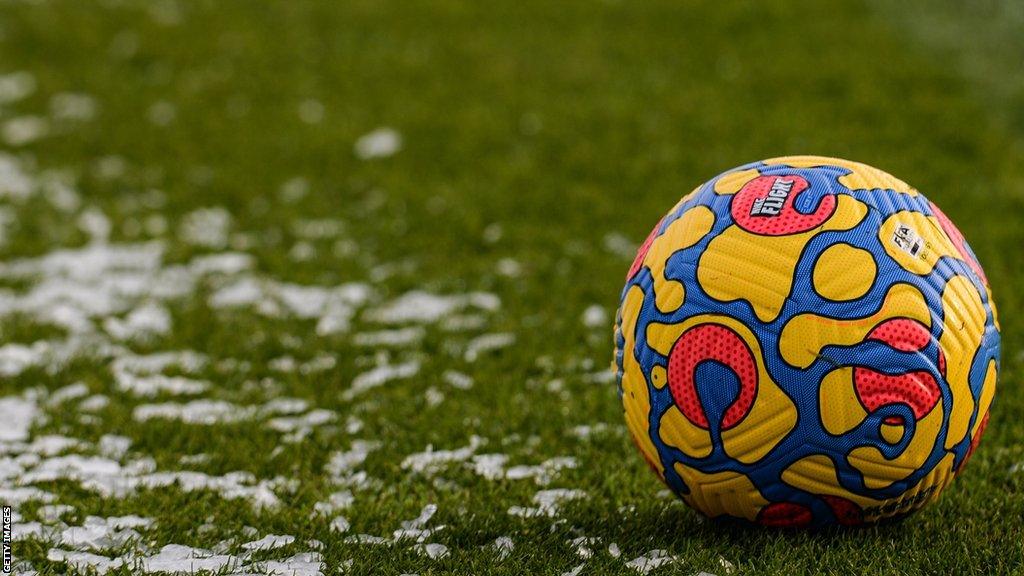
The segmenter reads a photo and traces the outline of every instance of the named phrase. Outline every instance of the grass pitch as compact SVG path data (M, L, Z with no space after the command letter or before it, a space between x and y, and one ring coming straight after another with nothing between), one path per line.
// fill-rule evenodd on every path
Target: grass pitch
M821 2L421 1L278 2L110 0L96 3L0 1L0 278L2 297L0 501L16 507L18 568L43 574L150 569L323 574L634 574L757 573L1012 574L1024 571L1024 393L1021 389L1024 182L1019 61L1021 16L1011 2L988 2L966 13L924 0L904 4ZM631 251L676 199L714 173L756 159L805 152L868 162L909 181L944 209L967 237L991 279L1003 326L1003 371L986 436L968 469L936 504L901 524L840 533L790 534L711 524L668 496L629 443L609 372L612 318Z

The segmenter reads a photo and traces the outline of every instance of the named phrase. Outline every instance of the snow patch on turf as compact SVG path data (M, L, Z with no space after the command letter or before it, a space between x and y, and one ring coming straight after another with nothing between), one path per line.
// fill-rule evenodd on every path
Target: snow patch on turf
M54 562L63 562L78 572L85 573L91 570L100 575L105 574L110 571L122 567L126 561L122 558L112 558L91 553L85 552L70 551L56 548L50 548L47 553L47 560Z
M255 412L253 408L240 406L229 402L202 399L184 403L171 402L156 404L145 404L137 406L132 413L133 419L140 422L156 419L163 419L176 420L190 424L208 425L234 423L253 418Z
M165 352L148 355L136 355L127 353L116 358L111 364L111 369L115 382L120 390L141 397L153 397L159 394L182 395L199 394L209 389L211 383L181 376L167 376L161 373L171 368L188 373L196 373L207 365L207 357L192 351L181 352Z
M159 336L167 336L172 330L172 321L170 313L164 306L151 302L147 302L132 310L124 319L116 318L107 318L103 324L104 330L116 340L120 341L139 340L149 340Z
M578 576L583 572L581 571L585 568L585 564L581 564L568 571L561 573L561 576Z
M45 118L33 115L27 115L9 119L0 126L0 135L7 144L14 147L26 145L35 141L48 135L50 131L50 126L49 121Z
M264 278L250 277L241 277L217 289L211 296L208 302L211 307L219 309L228 308L252 308L261 315L274 318L290 316L301 319L317 320L315 330L318 335L325 336L348 331L352 320L358 308L370 298L371 288L363 283L351 283L333 287L308 286L279 282Z
M470 308L474 308L484 311L493 312L499 309L501 304L500 299L493 294L482 292L472 292L467 294L443 296L423 291L411 291L380 307L368 310L363 317L368 321L385 324L434 323L454 313Z
M132 515L128 516L105 518L93 516L87 517L81 526L68 527L61 532L59 544L64 547L69 547L76 550L101 550L121 547L139 539L140 535L135 529L140 528L146 528L152 525L153 520Z
M25 71L18 71L0 75L0 104L9 104L26 98L34 93L37 87L37 83L35 77L31 72Z
M46 406L55 407L67 402L88 396L89 392L88 386L81 382L77 382L58 389L52 392L47 399Z
M142 572L153 573L194 573L200 571L209 571L214 572L241 565L241 561L235 556L224 554L216 554L210 551L177 544L168 544L160 549L157 554L139 559L138 564Z
M299 553L283 560L271 560L253 563L245 567L246 572L236 572L237 575L246 574L263 574L269 576L323 576L326 567L321 554L314 552Z
M275 535L271 534L259 539L241 544L241 548L249 551L266 550L270 550L290 545L295 541L295 537L290 535Z
M362 160L367 160L390 157L401 150L403 143L402 134L390 127L380 127L362 136L355 142L353 150L356 156Z
M580 536L569 541L569 545L573 548L574 552L582 559L589 559L594 555L593 546L600 543L600 538L592 537Z
M0 427L0 442L22 442L28 440L31 427L40 414L38 406L34 399L27 394L20 397L6 397L0 398L0 412L3 416L4 426Z
M511 480L532 479L539 485L547 485L556 477L561 470L576 468L578 463L574 457L558 457L549 459L538 465L519 465L508 468L505 466L510 457L504 454L480 454L472 457L472 468L477 475L489 480L497 480L506 479Z
M216 274L237 272L238 268L250 266L249 256L220 254L215 258L197 257L188 264L163 266L164 245L159 242L117 245L93 244L77 249L59 249L42 256L0 263L0 277L30 282L28 288L20 292L8 290L0 293L0 317L23 313L41 323L59 326L73 334L97 333L97 323L111 329L116 337L131 337L139 333L161 334L170 331L169 319L155 309L160 303L180 300L192 294L200 282ZM124 319L117 318L123 314L128 314Z
M343 393L342 398L349 401L371 389L379 387L393 380L410 378L418 373L421 365L417 359L398 364L383 364L356 376L353 380L349 389Z
M330 523L329 528L331 532L343 533L348 532L351 526L350 522L346 517L342 516L337 516L332 519Z
M144 555L134 551L119 557L109 557L89 552L50 548L46 557L53 562L64 562L79 572L93 570L100 575L124 567L130 568L134 573L155 574L175 574L203 572L221 572L239 575L246 574L262 574L270 576L322 576L326 568L322 555L315 552L300 553L281 560L249 561L249 553L238 556L176 544L168 544L152 555Z
M474 384L473 378L463 373L453 370L446 370L442 375L442 377L447 384L454 388L461 390L468 390L472 388Z
M581 499L586 497L586 492L576 489L553 489L538 491L533 498L534 507L511 506L508 510L509 515L527 518L538 517L554 517L558 515L562 504L569 501Z
M355 334L352 339L352 343L358 346L369 347L382 347L386 346L395 347L408 346L417 343L422 340L425 334L425 330L421 327L417 326L410 327L392 330L383 330L372 332L367 332Z
M231 472L220 477L192 471L156 471L155 463L149 457L122 463L117 459L87 454L65 454L57 456L43 456L71 449L91 449L88 443L62 437L39 437L31 443L5 443L1 445L3 453L16 455L14 459L8 458L0 459L0 474L15 483L15 487L0 488L0 500L17 508L27 501L54 502L54 496L31 485L65 480L77 483L82 488L99 494L104 497L123 498L140 490L170 487L174 486L185 492L204 490L214 491L227 500L242 499L257 508L276 507L280 502L275 490L288 482L284 479L258 480L249 472ZM105 447L102 439L100 448L121 458L127 449L123 440L108 435Z
M510 333L496 333L494 334L485 334L472 339L467 345L464 355L464 359L468 362L475 362L482 354L504 348L510 346L515 343L516 339L515 335Z
M447 557L450 553L446 545L434 543L419 544L415 549L417 551L431 559L438 559Z
M511 554L514 549L514 541L509 536L500 536L493 542L491 546L494 550L498 561L503 561Z
M23 166L22 162L14 156L0 152L0 199L7 199L17 201L23 201L30 197L36 188L36 184Z
M471 458L478 447L485 443L484 439L474 435L470 440L470 444L464 447L452 450L434 450L432 446L428 446L425 451L408 455L401 463L401 468L420 475L431 476L442 470L452 463L465 461Z
M581 317L581 321L585 327L592 328L606 327L609 325L608 314L604 307L594 304L585 309Z
M348 509L355 502L355 498L351 491L346 490L330 493L326 501L321 501L314 504L314 515L321 515L328 516L333 515L340 511Z
M364 463L369 454L380 447L380 442L360 440L353 441L349 450L336 452L332 454L327 465L325 466L325 470L332 479L337 480L347 477L360 466Z
M625 566L632 569L641 574L646 575L656 568L677 562L680 558L668 554L665 550L659 549L654 549L642 556L638 557L626 562Z
M56 94L50 98L49 105L51 116L57 121L75 121L82 122L94 119L99 109L95 99L88 94L63 92Z

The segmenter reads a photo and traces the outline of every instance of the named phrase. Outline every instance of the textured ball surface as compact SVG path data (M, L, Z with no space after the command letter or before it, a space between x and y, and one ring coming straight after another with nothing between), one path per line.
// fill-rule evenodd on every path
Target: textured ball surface
M985 428L999 370L999 326L987 279L971 249L949 219L917 190L885 172L855 162L823 157L784 157L751 164L723 173L687 195L654 227L629 270L616 321L616 362L620 393L630 434L651 468L689 505L709 517L735 517L773 526L860 525L906 515L934 500L966 464Z

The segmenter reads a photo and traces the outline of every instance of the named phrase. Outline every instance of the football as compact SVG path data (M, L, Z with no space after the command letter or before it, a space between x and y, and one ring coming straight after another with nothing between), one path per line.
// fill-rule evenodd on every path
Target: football
M999 371L999 322L986 275L962 235L947 217L919 191L891 175L866 165L834 158L803 156L770 159L730 170L701 185L681 199L652 230L628 271L615 324L615 371L628 429L644 460L686 504L709 517L737 518L775 527L855 526L903 517L932 502L964 470L985 429Z

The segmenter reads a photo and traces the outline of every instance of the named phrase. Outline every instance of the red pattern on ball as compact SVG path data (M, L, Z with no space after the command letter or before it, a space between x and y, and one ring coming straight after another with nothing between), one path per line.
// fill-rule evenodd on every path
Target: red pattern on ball
M822 196L814 212L807 214L797 211L794 205L796 198L810 187L806 179L797 175L772 175L758 177L747 183L734 197L731 204L731 214L734 220L742 229L758 235L779 236L801 233L811 230L825 222L834 212L837 204L836 197L830 194ZM783 184L790 183L791 187L777 215L752 215L752 210L756 201L766 199L776 182Z
M886 374L864 367L857 367L854 371L854 382L857 395L865 409L871 412L885 405L900 403L910 406L917 421L932 410L941 397L941 390L931 373L918 371L895 375ZM926 327L917 321L904 318L898 318L881 323L868 334L867 340L880 341L897 350L908 352L918 351L926 347L932 338ZM901 417L887 417L885 422L889 424L902 424ZM940 351L939 362L940 371L944 371L944 358Z
M866 339L880 341L898 350L906 352L912 352L920 350L927 346L931 338L930 332L924 325L914 320L903 318L898 318L885 321L874 328L869 333Z
M653 242L657 236L659 230L665 219L664 216L652 230L639 249L629 270L626 277L627 283L638 273L649 250Z
M806 526L810 524L813 518L812 511L807 507L801 504L786 502L775 502L768 505L761 509L757 517L757 522L766 526L782 528L796 528Z
M841 497L824 495L821 497L831 509L835 516L838 523L844 526L857 526L864 523L862 508L850 500Z
M704 324L689 329L676 341L670 353L668 369L668 384L675 403L690 422L704 429L710 429L707 416L697 392L695 374L698 364L705 361L716 361L729 367L741 382L738 396L724 412L721 429L726 430L736 425L749 413L757 393L758 373L753 355L741 337L729 328L715 324Z
M933 203L929 202L931 208L936 218L939 222L942 228L955 246L961 257L986 285L988 285L988 280L979 262L967 251L963 235L947 216Z
M855 388L859 399L868 412L872 412L883 406L900 403L908 405L912 409L915 420L919 420L931 411L941 397L941 390L930 373L919 371L896 375L889 375L866 368L858 367L854 373ZM902 419L896 415L884 419L887 424L903 424Z

